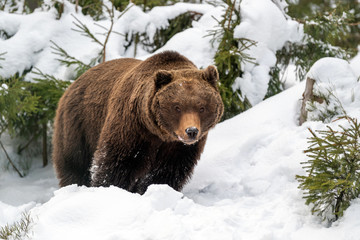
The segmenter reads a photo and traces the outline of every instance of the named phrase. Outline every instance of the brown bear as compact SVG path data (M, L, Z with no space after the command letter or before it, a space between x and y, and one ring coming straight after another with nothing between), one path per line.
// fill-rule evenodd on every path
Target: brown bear
M191 175L203 150L208 132L221 118L223 111L223 104L217 87L218 73L215 67L210 66L203 70L198 70L193 63L177 52L165 51L149 58L144 61L127 58L108 61L90 69L75 81L66 91L60 100L56 114L53 141L53 160L60 187L72 184L91 186L117 186L132 192L144 193L150 184L167 184L176 190L181 190Z

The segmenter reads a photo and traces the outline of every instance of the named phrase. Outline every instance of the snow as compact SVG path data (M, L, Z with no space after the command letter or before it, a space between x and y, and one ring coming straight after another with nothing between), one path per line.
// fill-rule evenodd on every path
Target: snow
M243 0L241 3L241 23L234 29L234 37L249 39L256 41L256 45L249 47L245 52L255 59L253 62L245 62L244 67L245 75L241 78L239 77L232 88L239 88L246 96L252 105L254 105L262 101L266 94L270 77L269 72L271 67L275 66L276 62L276 51L281 49L284 45L286 41L298 41L302 38L301 31L301 26L295 21L286 18L282 9L271 1L265 0Z
M358 110L358 106L360 101L360 95L355 93L360 93L360 85L355 74L352 69L350 64L346 61L341 59L333 58L327 57L329 58L323 58L318 61L312 66L307 75L307 77L315 80L313 92L317 96L324 96L328 100L321 103L314 102L316 109L308 112L308 120L316 120L321 113L321 112L334 111L340 114L347 114L352 117L353 111L355 115ZM307 108L312 109L309 105Z
M203 8L200 12L204 14L199 21L193 23L193 27L179 33L175 35L160 49L153 54L155 54L165 50L174 50L179 52L183 55L191 60L194 64L200 68L205 68L209 65L214 65L213 59L217 47L212 45L210 42L212 38L209 34L209 31L214 28L217 24L216 19L220 19L222 12L222 7L216 7L216 8L207 6L206 13ZM145 59L150 56L146 55L138 57L141 59Z
M352 68L357 77L360 78L360 67L359 69L360 63L360 56L359 54L353 58L350 62L350 65ZM360 51L360 47L358 47L358 51Z
M78 20L89 28L102 43L105 39L103 27L109 28L109 20L104 20L97 22L100 26L95 25L91 17L76 13L73 5L65 1L65 8L61 18L57 20L57 14L55 9L45 12L38 11L28 15L11 14L4 12L0 12L0 27L12 37L8 39L0 39L0 53L7 53L3 56L5 60L1 61L0 76L7 78L18 72L22 73L32 66L39 69L46 74L51 74L60 79L73 80L72 69L60 64L56 58L50 40L61 47L72 56L87 64L101 51L102 47L91 39L78 32L70 29L78 29L74 23ZM128 34L145 33L151 38L157 29L165 28L168 24L168 20L191 10L203 14L204 19L197 22L194 27L182 33L171 41L161 51L169 49L180 51L191 58L198 67L205 67L213 63L208 59L212 59L215 52L209 41L210 37L202 38L207 34L207 30L216 25L216 21L210 17L221 15L221 9L205 4L197 4L179 3L172 6L159 8L155 7L149 13L144 13L139 6L132 5L128 6L129 10L120 18L121 13L117 11L113 28L113 32L110 36L107 47L107 60L124 57L134 57L134 44L127 49L123 47L127 40L123 35ZM136 57L144 59L148 57L149 53L139 47ZM25 79L30 81L34 75L30 73Z
M310 207L306 205L294 176L305 174L301 163L307 160L303 151L308 147L307 138L310 134L307 128L315 130L325 129L326 125L319 121L309 121L298 127L302 94L305 88L305 82L299 83L283 92L262 102L264 87L269 79L268 70L274 63L275 52L288 40L296 41L299 27L296 23L286 18L283 13L284 3L275 0L276 4L269 0L242 0L242 22L236 30L237 37L245 37L255 40L259 43L248 51L256 59L256 65L248 63L244 67L245 75L236 83L251 101L258 104L249 110L216 126L209 134L204 152L191 180L180 193L165 185L151 185L144 195L134 194L116 187L102 188L79 187L74 185L59 189L52 166L43 169L36 163L25 178L20 179L15 173L0 169L0 226L18 221L24 212L29 212L32 219L30 238L35 240L62 239L110 240L121 239L200 239L291 240L316 239L339 240L360 239L360 199L355 199L342 218L330 226L322 222L319 217L311 215ZM6 40L0 38L0 53L7 52L1 64L0 75L7 77L32 66L63 79L72 79L71 71L55 60L49 40L53 41L77 58L87 63L101 50L100 46L78 32L72 31L74 16L95 32L102 31L91 18L75 12L73 5L65 1L65 10L60 20L56 20L56 15L53 9L48 12L37 11L28 15L10 14L0 11L0 29L5 29L12 37ZM155 8L146 14L134 5L123 17L116 20L113 30L122 33L131 32L146 32L150 37L157 29L167 25L167 20L190 9L205 14L190 28L177 34L157 52L169 49L179 51L201 68L213 63L216 46L212 46L209 37L203 37L217 24L213 17L219 20L224 8L202 4L181 4L165 8ZM358 80L360 65L359 55L349 63L339 59L330 58L322 59L314 64L308 75L316 79L318 91L331 87L347 113L352 117L360 118L360 89ZM122 45L127 39L117 34L112 34L107 45L109 59L121 57L133 57L134 45L126 49ZM139 47L137 57L142 59L152 55ZM328 123L335 129L339 124L346 125L345 119ZM11 149L12 142L2 137L7 148ZM110 26L106 19L99 22L104 26ZM7 161L0 155L0 167ZM1 85L1 89L7 90L7 85ZM97 35L101 40L105 36Z

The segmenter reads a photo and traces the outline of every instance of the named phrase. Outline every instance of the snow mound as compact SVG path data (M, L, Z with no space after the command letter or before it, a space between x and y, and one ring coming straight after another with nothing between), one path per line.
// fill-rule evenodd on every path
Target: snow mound
M308 119L313 120L317 119L318 116L326 111L335 112L340 115L348 114L350 117L354 114L357 115L359 103L360 103L360 85L355 74L352 69L350 64L344 60L336 58L326 57L328 58L323 58L314 63L306 76L315 80L313 89L314 95L322 97L322 96L327 100L321 103L315 102L314 101L315 109L311 109L308 114ZM311 105L306 107L310 109Z
M284 45L286 41L298 41L302 38L299 24L289 18L287 19L283 10L272 1L264 0L245 0L241 2L241 23L234 29L234 37L255 40L257 44L243 51L253 57L255 63L247 62L244 65L244 76L235 80L233 88L242 90L240 91L246 95L252 106L262 101L266 94L270 77L269 73L271 67L275 66L276 62L276 51L281 49Z
M37 216L38 220L33 230L34 234L31 239L105 239L142 239L203 239L204 235L208 239L226 239L229 235L228 228L218 228L218 223L226 221L226 217L231 217L232 213L221 214L221 209L211 209L197 205L191 200L166 185L152 185L143 196L130 193L117 187L103 188L81 188L74 185L55 191L55 197L41 207L33 209L31 214Z
M317 82L321 82L332 83L336 89L344 89L345 87L355 85L353 84L357 82L356 77L349 63L345 60L331 57L326 57L316 61L309 71L307 76L317 81Z

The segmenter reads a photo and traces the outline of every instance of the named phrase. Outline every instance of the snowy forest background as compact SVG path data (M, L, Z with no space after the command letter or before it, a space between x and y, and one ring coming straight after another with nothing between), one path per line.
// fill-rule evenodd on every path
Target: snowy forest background
M360 114L360 57L358 53L360 40L360 4L358 0L337 1L333 0L310 1L306 0L178 1L148 0L140 1L56 0L0 0L0 239L260 239L358 239L360 206L360 127L358 121ZM72 186L58 190L51 163L51 143L52 125L57 103L65 89L90 67L115 58L132 57L143 59L165 50L175 50L186 56L201 69L213 64L219 69L220 79L219 87L225 107L223 120L210 135L205 151L191 181L181 194L165 186L153 186L141 197L116 188L97 189ZM300 126L302 96L308 78L314 81L313 95L304 106L307 112L305 122Z

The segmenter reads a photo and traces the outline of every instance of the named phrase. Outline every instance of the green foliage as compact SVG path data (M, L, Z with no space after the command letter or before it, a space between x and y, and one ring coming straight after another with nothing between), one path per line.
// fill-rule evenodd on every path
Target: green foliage
M239 88L233 89L234 82L237 78L242 77L243 73L242 64L245 62L251 62L255 60L244 51L257 43L249 39L240 39L234 38L234 30L236 26L240 24L240 6L236 6L236 2L232 2L227 0L222 0L227 5L226 10L221 21L218 20L219 28L212 31L210 33L213 37L213 44L216 40L219 43L217 51L214 58L215 64L219 72L220 81L219 88L225 108L223 119L228 119L250 108L251 104L243 95Z
M71 83L72 82L68 81L57 79L53 76L48 74L45 74L38 69L34 73L39 77L32 79L36 82L30 85L30 91L33 96L38 96L39 98L38 107L39 111L37 113L39 122L46 122L44 123L52 122L56 112L57 104L64 92Z
M322 217L322 219L330 222L336 220L343 215L345 210L350 206L350 201L358 197L360 193L360 125L356 119L348 117L342 117L349 122L349 127L339 126L342 131L335 131L329 126L327 130L321 131L316 131L319 135L309 129L312 136L308 139L310 145L306 151L309 160L303 163L303 168L307 171L307 176L295 176L300 183L299 188L305 191L303 196L306 200L306 204L312 204L312 213Z
M154 7L159 6L163 6L175 4L179 0L131 0L133 1L125 0L110 0L115 9L119 11L125 11L128 5L132 3L138 6L142 7L143 11L145 12L150 10ZM81 7L81 10L84 15L89 15L95 20L100 20L104 18L104 4L102 0L78 0L78 2L75 0L70 0L70 2L76 5ZM56 0L53 0L55 8L57 9L59 14L59 19L63 12L64 4ZM186 0L182 2L195 2L190 0Z
M102 0L78 0L78 5L82 7L82 12L84 15L88 15L92 16L95 20L99 20L101 17L103 13L103 8L102 10L103 2ZM72 1L75 5L76 3L76 1Z
M277 54L278 65L281 69L293 62L296 66L296 74L298 79L302 80L312 65L321 58L326 57L335 57L343 59L348 59L356 53L360 35L360 29L356 25L355 21L360 15L360 6L351 8L352 5L346 4L344 2L355 2L353 1L338 1L338 5L334 6L331 1L313 1L301 0L297 3L289 4L289 15L296 18L297 21L303 24L304 30L304 39L300 42L287 43Z
M113 4L112 4L111 8L104 4L102 6L106 11L110 20L110 26L111 27L107 28L97 23L94 24L106 31L100 34L105 36L104 42L102 42L92 33L88 27L77 18L73 15L71 16L75 19L74 24L77 28L71 29L82 34L101 46L101 50L96 57L92 59L88 65L85 64L71 56L63 49L57 45L53 42L52 42L54 46L55 54L59 55L66 60L57 59L64 64L68 66L75 64L79 65L76 71L78 73L76 78L78 77L88 69L93 66L97 63L104 62L106 61L106 48L110 35L114 33L121 35L123 35L112 30L113 29L115 14L115 8ZM118 18L120 18L133 6L131 5L123 11Z
M157 29L153 39L152 38L151 42L149 38L147 42L144 42L145 50L149 51L150 52L154 52L158 49L165 45L174 35L187 29L191 27L192 25L192 21L194 20L196 21L201 14L199 14L192 12L187 12L185 13L180 15L174 18L169 20L169 24L167 28L159 29Z
M4 0L0 1L0 11L4 11L7 6L8 10L10 13L17 12L20 7L20 2L16 0Z
M56 79L52 76L43 73L39 70L34 73L40 77L34 78L32 82L23 81L23 78L16 75L10 78L6 79L0 77L0 137L6 131L12 137L17 139L18 146L17 153L20 156L25 149L28 154L37 154L40 152L35 150L39 145L39 141L42 141L43 165L47 166L47 134L48 124L52 123L55 113L58 101L65 90L70 83L69 81L63 81ZM22 173L16 166L13 160L11 159L2 143L0 142L2 151L4 152L9 163L18 173L20 177L25 176L31 166L31 162L24 159L17 164L21 166ZM27 150L31 147L30 151Z
M43 3L43 0L27 0L23 1L19 0L1 0L0 3L0 10L3 11L6 9L8 12L13 13L18 13L27 14L31 13Z
M35 73L42 78L34 79L35 82L27 82L22 80L21 78L13 77L9 79L2 79L1 82L3 87L0 90L0 112L2 117L0 120L0 133L4 132L5 130L13 136L15 135L28 138L38 133L40 124L51 122L54 117L57 103L62 94L70 83L69 81L64 81L56 79L49 75L44 74L39 70Z
M151 10L154 7L159 6L163 6L175 4L175 3L180 1L176 0L132 0L131 2L136 5L142 7L144 12L147 11ZM129 0L112 0L113 3L116 9L120 11L123 11L125 8L130 2ZM184 0L186 1L181 1L184 2L192 2L188 0Z
M34 82L27 82L17 76L7 79L0 79L0 129L0 135L6 131L14 138L16 136L18 144L17 154L21 154L30 147L39 146L39 142L42 142L43 164L45 167L47 164L47 136L48 124L51 124L55 115L57 103L65 90L70 83L69 81L63 81L56 79L52 76L43 73L38 69L35 73L40 77L34 79ZM30 167L30 162L24 160L18 164L22 166L23 174L16 169L15 165L7 154L3 146L2 149L5 153L9 162L19 174L21 176L25 174ZM38 151L32 151L28 151L28 153L38 154Z
M17 131L17 126L20 124L26 124L26 118L31 115L36 113L39 101L39 97L32 95L27 89L30 83L22 81L22 79L17 76L12 77L7 79L0 78L0 116L1 114L0 123L0 135L6 130L10 135L14 135Z
M268 89L264 99L268 98L277 94L283 91L284 89L284 83L280 78L280 72L281 70L277 64L276 66L271 68L269 73L271 77L268 85Z
M24 213L21 219L18 221L10 225L6 225L0 228L0 239L7 240L23 240L27 238L29 233L32 221L32 220L29 213Z
M134 0L133 3L137 5L142 6L143 10L144 11L151 10L153 7L158 6L163 6L173 4L178 1L157 0Z
M346 28L345 32L340 33L340 35L335 34L335 32L338 32L338 29L332 29L336 31L332 34L324 34L330 36L329 40L332 45L339 46L344 49L350 49L355 52L359 43L360 39L360 31L359 27L360 17L360 5L357 0L300 0L295 3L293 2L289 4L288 11L289 15L301 21L301 19L305 20L310 19L317 16L321 18L321 13L325 13L324 17L330 13L330 17L336 16L335 18L341 17L343 13L350 16L345 17L348 19ZM336 24L332 27L335 28ZM339 23L342 25L344 23ZM343 28L342 26L339 28Z
M37 112L39 99L37 96L33 96L27 89L29 83L22 81L18 76L14 76L8 79L4 79L0 77L0 137L6 131L13 137L17 136L19 126L25 126L27 123L27 118ZM9 163L18 174L21 178L26 174L26 170L28 170L26 164L23 164L24 167L22 172L17 168L15 164L11 159L1 141L0 140L1 151L3 151Z

